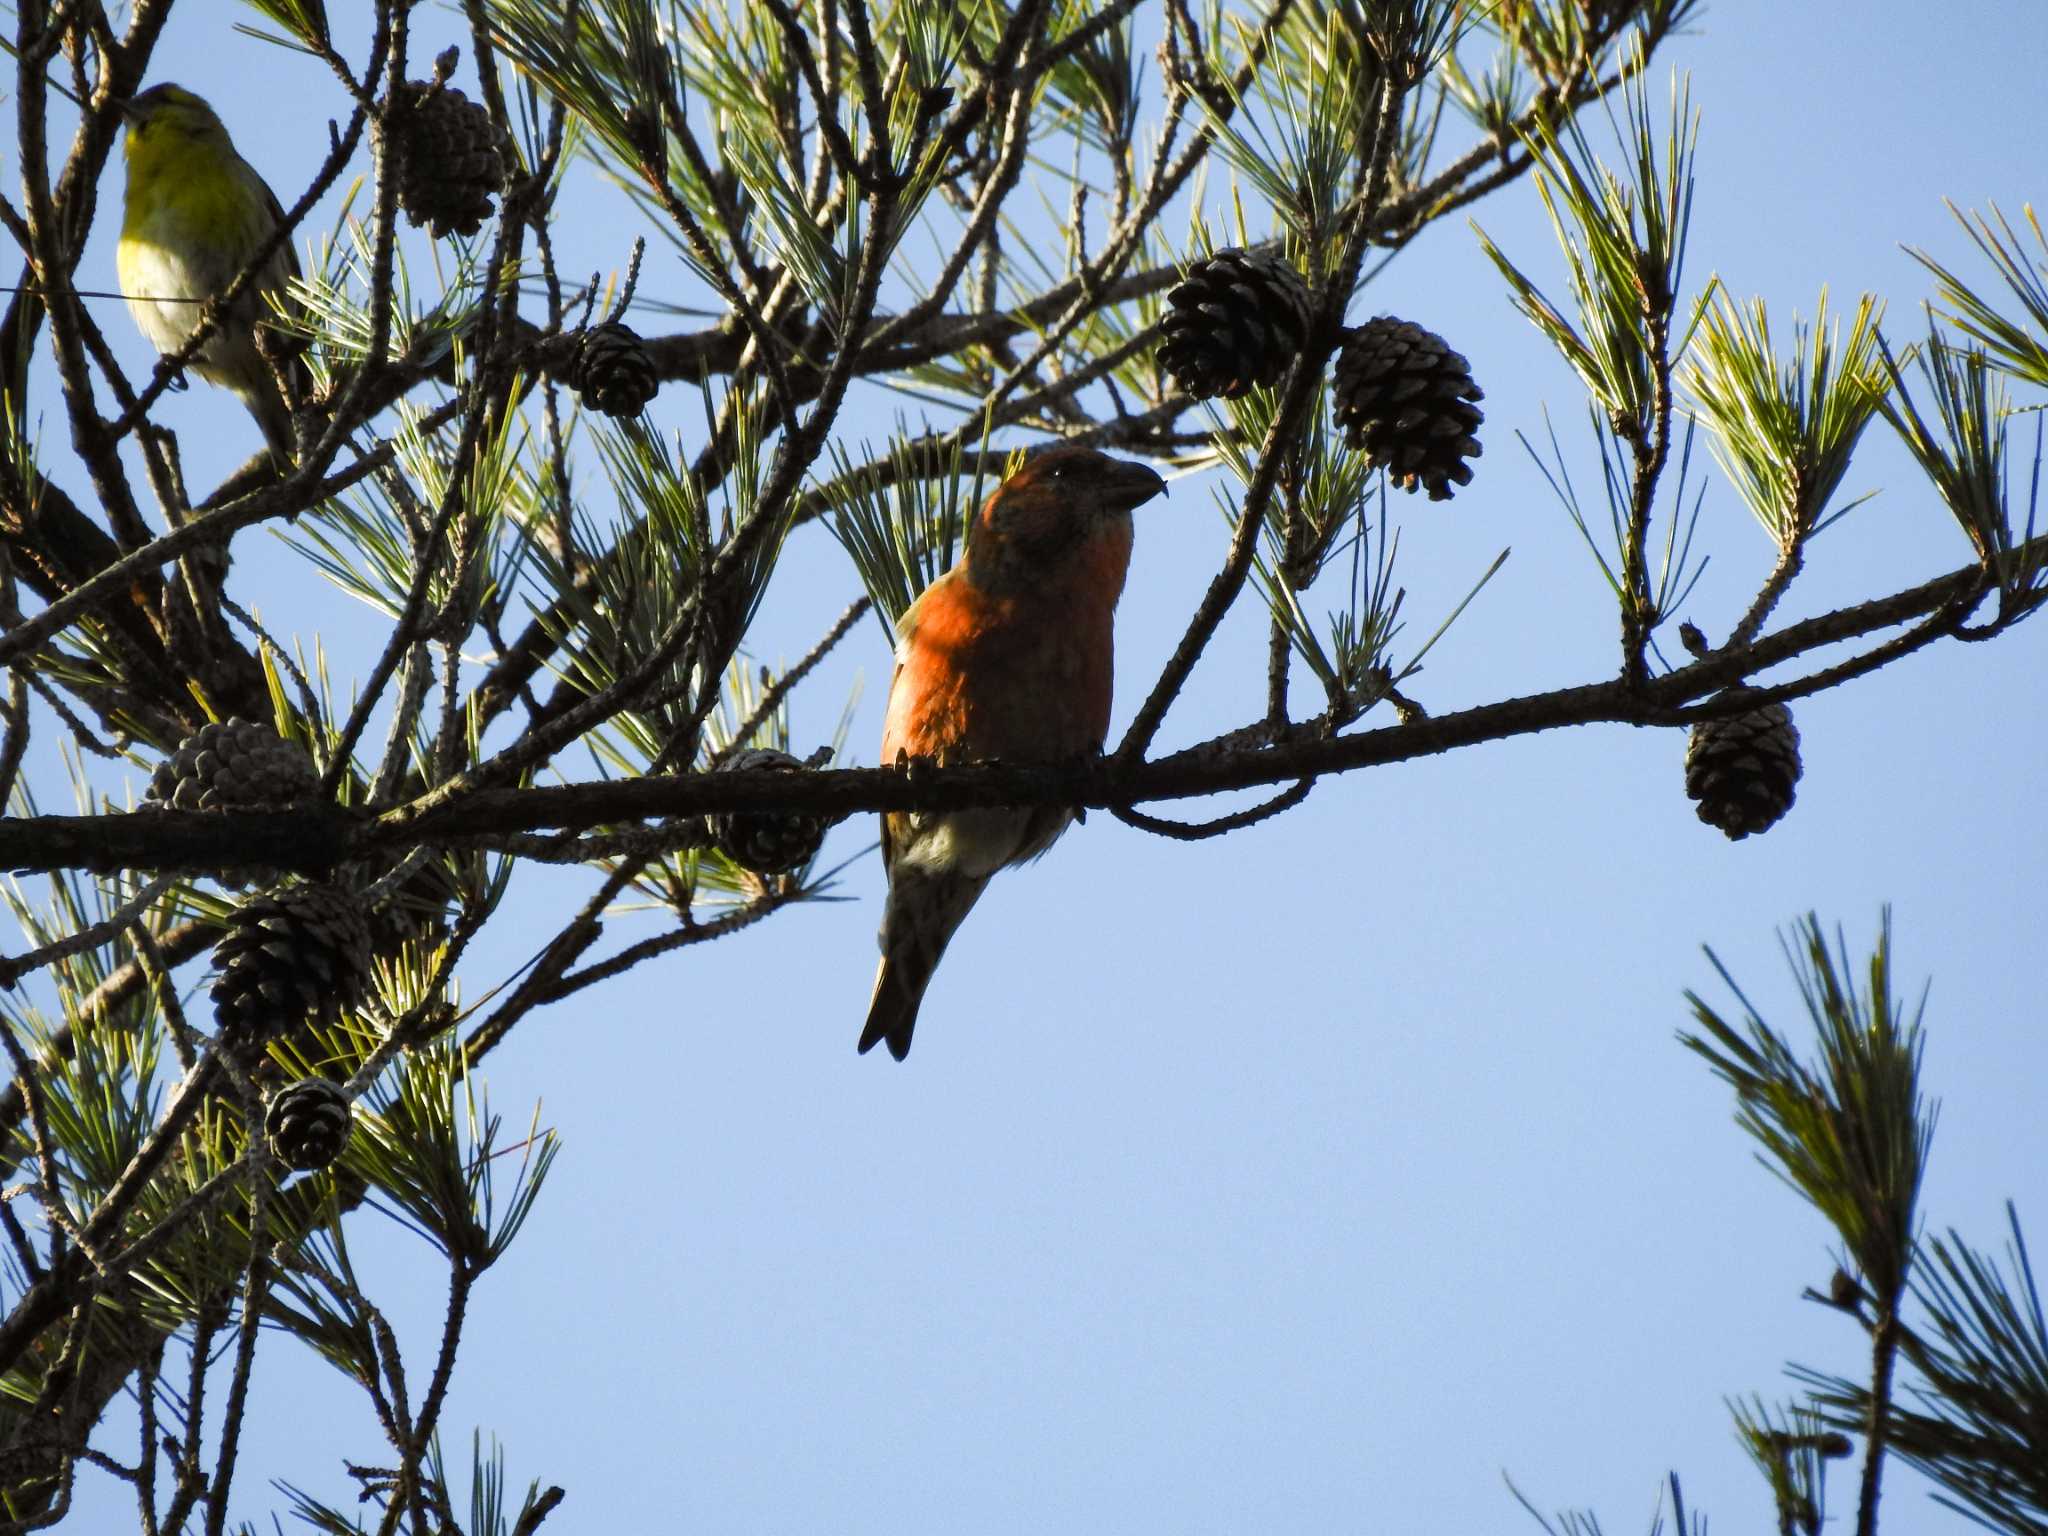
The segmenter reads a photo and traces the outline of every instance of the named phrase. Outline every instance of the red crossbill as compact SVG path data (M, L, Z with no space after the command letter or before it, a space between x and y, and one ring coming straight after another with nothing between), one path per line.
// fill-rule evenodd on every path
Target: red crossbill
M896 665L886 709L881 755L884 765L906 756L943 765L975 761L1062 762L1100 751L1110 721L1114 613L1125 578L1133 537L1132 509L1163 491L1165 482L1150 468L1079 447L1057 447L1038 456L999 486L979 510L965 555L921 594L897 623ZM1073 818L1069 808L1049 806L883 815L881 846L889 887L880 936L882 957L859 1050L884 1042L899 1061L908 1053L921 999L950 938L995 872L1045 853Z

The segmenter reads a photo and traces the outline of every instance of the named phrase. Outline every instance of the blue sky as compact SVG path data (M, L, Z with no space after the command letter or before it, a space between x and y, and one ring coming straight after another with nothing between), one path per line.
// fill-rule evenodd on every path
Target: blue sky
M1943 1104L1924 1212L1995 1249L2008 1196L2037 1235L2048 1231L2038 988L2042 625L1982 646L1945 645L1796 708L1806 767L1794 812L1769 835L1733 845L1692 818L1677 732L1607 728L1545 735L1323 782L1301 810L1241 835L1188 847L1095 816L1038 865L998 880L950 950L905 1066L853 1053L873 968L880 862L860 857L838 894L528 1019L488 1064L493 1102L520 1123L535 1100L566 1146L527 1232L478 1292L445 1425L459 1463L471 1424L502 1437L512 1480L563 1483L570 1498L549 1528L761 1531L1528 1530L1502 1472L1544 1507L1594 1505L1611 1532L1643 1530L1668 1469L1721 1529L1767 1529L1769 1496L1734 1442L1724 1398L1786 1395L1785 1360L1854 1371L1864 1344L1842 1319L1799 1299L1833 1267L1824 1224L1752 1160L1724 1089L1676 1043L1686 986L1723 1001L1699 946L1710 943L1774 1023L1803 1030L1774 930L1810 908L1864 952L1891 902L1902 978L1932 977L1925 1082ZM1764 297L1777 324L1870 289L1890 304L1888 334L1914 339L1931 285L1902 241L1983 277L1942 199L2011 212L2042 193L2037 88L2048 10L1987 0L1929 9L1723 4L1666 53L1705 113L1689 278ZM1468 226L1448 220L1390 267L1356 309L1421 320L1467 354L1488 395L1478 478L1448 506L1398 501L1412 646L1506 546L1514 553L1408 690L1435 712L1611 674L1617 624L1595 567L1514 437L1553 415L1582 486L1597 472L1575 381L1509 303ZM226 7L182 6L152 72L214 99L246 154L288 200L343 101L320 72L225 30ZM1964 562L1964 542L1880 425L1843 488L1881 494L1818 541L1784 619L1909 585ZM238 1515L267 1518L270 1475L347 1499L340 1461L377 1462L381 1447L352 1387L281 1340L258 1369ZM1228 538L1205 475L1145 508L1119 630L1117 734L1173 647ZM857 590L843 555L817 528L791 546L753 639L761 660L799 656ZM1263 701L1264 615L1248 597L1166 726L1167 747L1249 718ZM1724 634L1771 563L1768 543L1712 468L1699 537L1713 559L1684 616ZM795 705L799 751L825 739L859 678L854 758L872 763L889 660L878 628L864 623ZM438 1333L441 1279L428 1249L364 1215L355 1229L417 1361ZM543 873L525 883L465 976L472 997L517 965L588 884ZM371 626L282 553L265 611L346 657ZM169 403L195 487L250 450L238 409L199 388ZM1520 185L1473 210L1490 236L1556 293L1562 269L1531 187ZM636 225L601 197L565 236L565 268L621 267ZM1962 1530L1894 1466L1888 1530ZM84 276L111 288L117 168ZM655 242L643 291L689 298L688 274ZM693 391L672 388L653 409L663 427L701 434ZM115 1488L81 1486L81 1523L125 1520ZM415 19L419 58L461 35L451 14ZM872 844L867 818L834 831L828 859ZM888 430L878 408L844 421L848 441ZM101 318L134 362L146 356L116 310ZM1837 1468L1834 1509L1853 1508L1853 1475ZM652 933L654 917L625 914L615 936Z

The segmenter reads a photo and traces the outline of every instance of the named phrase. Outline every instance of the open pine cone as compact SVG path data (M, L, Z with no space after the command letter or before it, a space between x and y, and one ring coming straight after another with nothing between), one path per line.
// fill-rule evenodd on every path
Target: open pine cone
M1194 263L1181 283L1169 291L1157 358L1160 367L1194 398L1238 397L1252 388L1274 385L1307 342L1310 299L1301 277L1282 255L1229 248Z
M453 233L473 237L494 213L493 195L504 186L508 160L488 111L451 86L408 80L394 91L384 122L387 154L395 164L400 205L413 225L425 225L436 240Z
M320 775L303 747L280 736L268 726L238 718L206 724L184 740L168 759L158 765L144 794L143 806L222 813L285 811L307 803L317 790ZM268 885L283 877L280 869L238 865L212 871L214 878L226 886Z
M268 726L238 718L205 724L180 744L173 754L155 769L144 800L173 809L216 811L273 811L289 809L307 801L318 787L318 773L304 748L281 737Z
M1473 476L1467 461L1483 451L1474 434L1485 418L1475 403L1483 397L1463 356L1451 350L1442 337L1414 323L1383 315L1350 332L1335 367L1333 415L1337 426L1347 432L1352 446L1365 448L1373 466L1387 468L1396 486L1411 492L1424 487L1433 502L1451 498L1453 484L1468 484Z
M252 1052L311 1018L329 1022L359 1003L370 986L371 948L367 925L354 895L328 883L304 882L246 901L229 916L227 930L213 951L217 975L210 992L222 1043L236 1051Z
M630 420L639 416L658 393L659 381L652 356L636 332L616 319L599 325L587 332L578 345L569 380L586 407L616 419Z
M271 1100L264 1119L264 1131L276 1154L289 1167L302 1172L328 1168L345 1150L352 1128L353 1112L350 1100L338 1085L321 1076L307 1077L280 1090Z

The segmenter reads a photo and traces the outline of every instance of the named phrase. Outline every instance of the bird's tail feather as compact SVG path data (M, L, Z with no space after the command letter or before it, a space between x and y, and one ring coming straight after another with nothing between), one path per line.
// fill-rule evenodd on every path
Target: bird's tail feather
M258 352L261 375L250 381L250 387L241 391L243 400L258 424L280 473L287 473L296 461L292 408L280 390L269 360ZM279 359L294 397L302 405L312 397L313 381L301 352L290 350L291 343L287 340L274 344L286 354Z
M857 1049L863 1054L885 1041L893 1058L900 1061L907 1057L920 1004L935 966L905 957L901 962L885 955L878 968L869 1012Z
M295 461L295 447L291 414L272 381L265 378L241 396L258 425L279 472L288 472Z
M899 1062L907 1056L923 996L951 937L988 882L954 873L925 878L900 867L890 889L880 937L883 952L858 1050L863 1054L884 1041Z

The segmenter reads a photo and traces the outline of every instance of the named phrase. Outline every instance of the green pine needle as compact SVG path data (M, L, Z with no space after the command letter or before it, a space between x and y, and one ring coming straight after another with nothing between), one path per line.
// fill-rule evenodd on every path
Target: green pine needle
M1909 1276L1916 1237L1917 1201L1937 1112L1922 1100L1919 1082L1924 996L1909 1021L1892 993L1890 916L1887 909L1861 992L1840 933L1832 953L1816 916L1809 915L1780 939L1820 1046L1818 1063L1807 1065L1786 1037L1763 1019L1709 948L1708 959L1742 1006L1743 1019L1733 1024L1696 994L1685 993L1700 1031L1679 1038L1736 1090L1736 1122L1759 1143L1759 1158L1830 1221L1884 1315L1895 1315Z
M1907 251L1935 277L1948 322L1983 349L2006 372L2033 385L2048 387L2048 304L2048 281L2043 281L2044 262L2048 262L2048 237L2030 204L2021 213L2039 255L2033 257L1995 202L1988 217L1974 212L1966 214L1950 202L1950 210L1988 261L2020 309L2020 318L2012 317L1927 253L1909 246Z
M1811 327L1795 318L1790 353L1781 363L1774 349L1768 315L1760 298L1743 308L1721 293L1703 320L1687 375L1689 389L1715 433L1715 454L1755 516L1783 551L1792 549L1867 498L1825 515L1865 427L1883 406L1890 384L1877 337L1882 308L1870 294L1860 298L1845 342L1839 317L1831 328L1824 288Z
M1536 186L1565 258L1567 283L1577 320L1571 319L1480 229L1481 245L1509 285L1512 303L1551 340L1598 402L1642 440L1649 438L1659 364L1683 354L1698 316L1676 336L1671 334L1689 228L1699 119L1686 81L1675 87L1666 125L1661 134L1654 125L1640 68L1623 88L1624 121L1613 124L1625 156L1623 171L1614 171L1597 157L1576 117L1560 131L1544 125L1524 140L1536 162Z
M826 524L848 555L894 646L894 626L924 589L951 567L967 543L973 514L982 499L983 473L967 476L962 442L956 437L937 473L930 473L908 446L908 430L893 435L887 459L866 457L859 466L838 443L827 445L834 472L819 490L833 508Z
M1902 1403L1892 1405L1889 1423L1890 1449L1936 1483L1935 1500L1990 1529L2022 1536L2048 1536L2048 1322L2016 1209L2008 1202L2009 1238L2004 1261L1969 1246L1955 1230L1930 1242L1911 1286L1919 1315L1902 1335L1903 1353L1914 1374ZM1852 1430L1867 1422L1871 1405L1866 1384L1796 1366L1791 1374L1809 1386L1830 1422Z
M2036 531L2043 427L2037 415L2035 454L2025 524L2016 530L2009 510L2005 455L2011 404L1983 349L1958 349L1937 333L1916 354L1922 383L1933 399L1934 421L1923 416L1899 364L1879 342L1894 392L1882 409L1997 583L2000 595L2000 623L2016 622L2048 600L2048 560L2031 548Z

